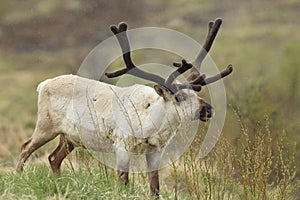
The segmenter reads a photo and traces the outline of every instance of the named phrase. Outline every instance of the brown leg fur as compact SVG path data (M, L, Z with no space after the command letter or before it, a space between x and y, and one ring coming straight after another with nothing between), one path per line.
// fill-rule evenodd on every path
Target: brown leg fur
M149 172L148 171L148 176L149 180L150 188L152 195L153 195L157 198L159 198L159 177L158 170L160 163L160 152L156 152L158 153L154 153L146 154L146 158Z
M121 149L117 149L115 153L116 157L116 165L117 173L121 181L126 185L129 183L129 179L128 177L129 171L130 157L128 153Z
M128 174L130 173L122 171L118 170L117 169L117 173L121 181L126 185L130 182L129 181Z
M52 171L59 176L60 174L60 170L61 164L65 157L70 153L71 153L74 148L73 144L69 141L63 136L61 134L59 144L55 150L49 155L48 159L50 163Z
M150 172L148 174L150 186L150 188L152 195L156 196L157 198L159 195L159 179L158 170Z

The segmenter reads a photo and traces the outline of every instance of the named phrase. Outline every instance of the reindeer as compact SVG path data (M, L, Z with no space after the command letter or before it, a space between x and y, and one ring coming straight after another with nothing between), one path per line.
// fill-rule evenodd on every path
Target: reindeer
M189 63L185 60L180 63L172 63L177 69L165 79L158 75L141 70L132 62L129 43L126 32L127 28L127 23L120 23L118 27L111 25L111 30L117 38L122 50L126 68L105 75L110 78L128 74L156 83L153 88L148 86L138 84L128 87L119 87L99 81L88 79L74 75L64 75L43 81L38 87L38 110L36 127L32 136L22 146L16 169L17 173L23 170L24 163L33 152L59 135L60 139L58 146L48 157L52 171L59 176L62 160L77 147L89 148L100 152L110 151L115 153L116 159L116 167L119 178L124 184L128 184L128 178L130 155L127 150L133 151L137 145L142 145L149 170L149 179L151 194L159 196L159 178L158 171L160 163L160 150L172 136L170 126L177 126L181 123L194 120L208 121L213 115L213 107L197 95L203 86L214 82L230 74L234 68L230 65L219 74L206 79L204 74L200 75L199 70L202 62L209 50L222 23L222 19L216 19L215 22L210 22L207 36L204 44L193 64ZM113 98L121 94L125 99L129 98L139 118L130 120L138 120L142 127L143 137L135 138L135 134L125 132L118 126L122 121L117 123L117 119L112 115L113 103ZM98 118L97 129L98 134L86 125L85 119L81 116L77 116L78 121L74 120L73 106L80 106L91 115ZM176 81L177 77L189 70L191 71L186 83L180 83ZM89 102L91 104L73 104L77 97ZM92 145L85 147L86 141L91 141ZM132 139L138 139L139 143L131 143ZM149 149L157 149L152 153L147 153ZM129 108L128 115L135 115ZM77 131L81 131L80 136Z

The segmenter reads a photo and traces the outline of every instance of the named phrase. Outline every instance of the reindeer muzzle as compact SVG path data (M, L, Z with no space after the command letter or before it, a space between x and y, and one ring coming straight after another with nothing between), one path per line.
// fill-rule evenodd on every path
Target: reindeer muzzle
M202 106L203 107L197 110L195 118L198 120L200 120L204 122L208 121L209 119L213 117L214 113L214 109L213 108L210 104L206 103Z

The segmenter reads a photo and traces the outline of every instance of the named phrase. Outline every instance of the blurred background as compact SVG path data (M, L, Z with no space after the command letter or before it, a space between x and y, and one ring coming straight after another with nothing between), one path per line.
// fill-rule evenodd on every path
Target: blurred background
M91 0L26 0L22 1L12 0L0 0L0 161L0 167L14 167L21 144L32 134L36 122L37 102L37 95L36 88L39 82L58 75L76 73L85 57L99 43L111 35L109 26L124 21L129 23L130 28L149 26L164 27L174 29L187 35L202 43L206 34L208 21L213 20L218 17L223 18L223 24L211 50L210 55L221 71L231 62L234 66L234 73L224 80L228 101L228 110L223 135L234 146L239 145L239 141L243 136L241 132L241 122L247 129L250 136L255 134L260 127L267 126L274 141L282 136L286 135L291 148L295 148L297 166L299 170L300 112L300 4L299 0L247 1L234 1L175 0L145 0L135 1L131 0L117 1ZM170 65L172 61L168 54L150 54L146 52L136 55L137 64L157 61Z

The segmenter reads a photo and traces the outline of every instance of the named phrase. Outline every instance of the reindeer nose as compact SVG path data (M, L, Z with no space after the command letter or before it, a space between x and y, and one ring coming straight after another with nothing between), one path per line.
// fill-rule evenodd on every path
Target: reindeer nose
M210 104L206 103L203 106L202 104L202 108L198 110L196 114L196 118L201 120L202 121L206 122L207 121L212 117L213 117L214 111L213 107Z

